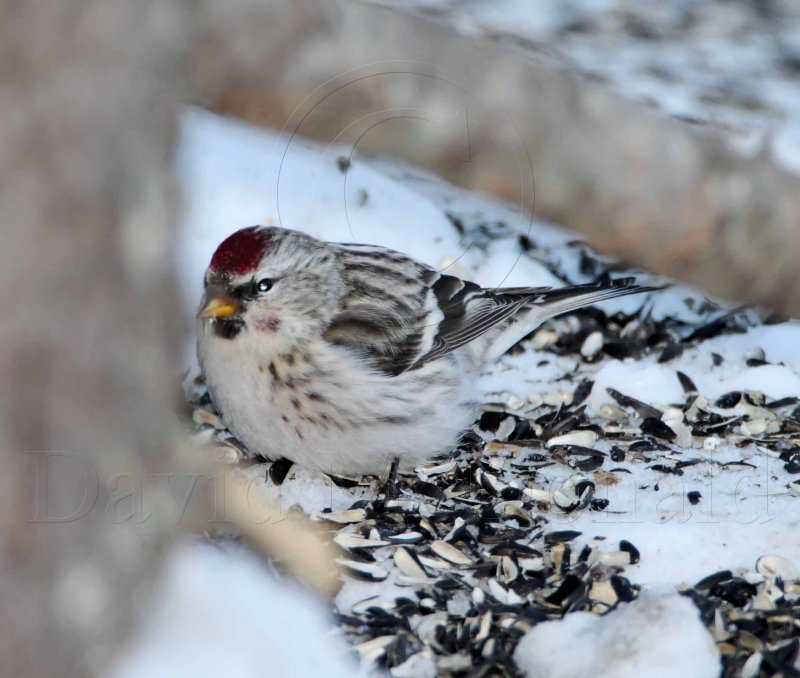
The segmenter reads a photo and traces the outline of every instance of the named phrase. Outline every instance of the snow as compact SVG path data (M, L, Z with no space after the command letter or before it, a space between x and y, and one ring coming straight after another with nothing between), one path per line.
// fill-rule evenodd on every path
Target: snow
M113 674L115 678L197 678L222 676L290 678L321 675L348 678L358 674L357 664L347 657L343 644L331 637L330 620L322 602L292 582L267 575L263 563L243 550L223 549L205 545L184 545L173 552L161 582L155 610L151 612L146 625Z
M595 376L595 382L587 403L594 412L599 414L604 403L616 403L606 389L611 388L642 401L658 406L663 406L683 401L683 391L673 368L639 361L626 363L616 360L612 360L603 366Z
M336 161L350 150L285 137L196 110L186 113L177 164L186 200L176 261L188 315L193 313L201 292L203 272L216 245L232 231L252 223L279 223L331 240L356 240L394 247L420 259L486 285L561 285L555 269L582 283L573 233L541 221L524 219L514 207L455 187L403 163L354 155L345 176ZM641 562L625 568L625 576L646 588L674 589L721 569L751 571L758 556L777 553L800 567L800 541L789 537L800 529L798 498L788 492L782 463L751 444L739 449L721 439L704 446L698 439L676 454L681 460L699 459L679 476L663 475L644 462L618 462L612 481L598 482L596 496L611 500L606 511L546 512L553 526L579 530L578 544L599 535L610 545L627 538L641 551ZM210 675L232 661L243 676L255 672L272 654L297 675L310 675L328 650L313 645L333 624L305 594L273 580L253 560L215 551L177 554L169 573L162 605L121 676L149 675L159 665L165 674ZM506 355L480 378L485 401L569 397L582 377L596 381L588 401L589 411L600 423L609 387L661 407L684 400L676 371L685 372L710 401L731 390L754 389L776 398L800 393L800 323L783 323L710 339L665 365L652 354L638 360L587 362L543 351L536 336L518 354ZM574 614L534 636L525 646L536 649L536 638L548 637L554 648L578 633L610 640L630 627L646 634L648 614L663 616L642 644L655 664L673 676L685 670L684 662L697 650L696 670L709 656L705 635L688 600L648 597L644 604L598 619ZM375 491L368 482L353 489L338 488L325 476L294 467L282 486L255 483L287 509L296 504L309 513L326 508L342 509ZM715 315L701 311L703 296L694 290L678 286L646 297L653 318L679 317L688 322L707 322ZM388 601L409 591L398 584L392 563L384 563L391 576L377 585L349 579L335 601L338 611L346 615L354 603L375 596ZM537 487L552 490L566 479L563 465L542 468ZM527 232L539 248L540 261L519 253L516 233ZM641 297L604 301L604 309L633 311L643 303ZM628 661L630 667L648 657L600 657L587 638L587 654L597 662ZM464 245L446 213L457 214L474 238ZM761 348L770 365L747 366L745 353ZM472 226L493 223L494 237L484 239ZM419 657L406 673L430 670L425 657ZM663 636L677 652L666 656L654 635ZM581 653L564 651L546 653L579 661ZM250 479L264 474L262 467L241 470ZM698 505L688 503L688 491L701 493ZM601 439L595 447L607 453L611 443ZM721 366L713 367L712 352L724 357ZM521 651L529 662L539 650ZM187 344L187 361L192 362L192 346ZM614 621L626 614L634 623ZM192 661L180 668L178 657Z
M754 328L743 334L722 336L705 342L703 350L689 352L668 366L656 364L654 356L634 362L609 361L594 375L595 383L589 402L591 409L599 414L602 404L615 402L607 393L607 387L660 407L683 402L683 393L675 371L680 370L693 380L702 394L711 400L733 391L759 391L774 399L795 396L800 392L800 350L800 324L789 323L779 326ZM762 348L770 362L782 363L748 367L742 354L755 347ZM723 364L711 371L711 353L716 353L724 358Z
M437 673L436 666L432 658L421 652L412 656L402 664L392 669L390 674L396 678L434 678Z
M335 511L349 508L354 500L352 491L348 491L335 485L328 476L316 471L294 465L290 470L282 486L276 486L266 481L263 466L253 466L239 470L248 482L253 492L260 491L269 502L275 502L282 512L296 505L303 509L306 513L310 514L322 508L329 508Z
M688 599L673 593L647 593L614 613L601 618L585 611L568 614L562 620L542 623L536 626L523 637L514 654L514 659L525 675L541 678L581 678L588 676L623 678L670 678L680 675L693 678L716 678L721 670L718 654L711 638L699 618L696 608Z

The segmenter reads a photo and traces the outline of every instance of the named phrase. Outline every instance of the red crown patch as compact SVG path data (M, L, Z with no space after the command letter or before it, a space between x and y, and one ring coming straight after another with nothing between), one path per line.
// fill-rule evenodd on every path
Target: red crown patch
M255 226L239 230L228 237L218 247L211 260L210 268L218 272L233 275L242 275L255 271L269 246L269 240L259 227Z

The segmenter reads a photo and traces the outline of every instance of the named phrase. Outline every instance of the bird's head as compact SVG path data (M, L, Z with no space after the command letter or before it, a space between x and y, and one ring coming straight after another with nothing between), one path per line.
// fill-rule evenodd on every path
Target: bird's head
M335 254L325 243L302 233L277 227L252 226L235 232L222 242L214 253L205 275L205 289L198 316L202 323L210 323L215 336L230 340L244 332L259 333L271 339L292 342L302 341L321 333L339 307L343 286L339 264Z

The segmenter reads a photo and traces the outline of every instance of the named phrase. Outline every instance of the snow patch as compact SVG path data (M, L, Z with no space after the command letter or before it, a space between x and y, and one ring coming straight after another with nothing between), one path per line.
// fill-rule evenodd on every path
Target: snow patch
M670 678L681 675L696 678L717 678L721 669L718 654L711 638L699 618L698 613L691 601L677 594L656 594L651 592L644 594L633 602L602 617L586 612L569 613L563 619L539 624L523 636L514 654L514 660L526 675L541 678L583 678L587 676L622 678Z
M610 388L647 403L662 407L675 403L683 403L683 393L674 369L659 365L639 362L623 362L615 360L604 365L595 376L595 382L588 400L589 409L598 414L603 404L616 402L606 390Z
M263 562L246 551L195 545L181 547L171 555L156 598L157 602L144 628L112 674L116 678L199 678L220 676L289 678L320 675L348 678L358 674L357 666L347 659L345 645L331 636L332 621L320 600L291 581L275 579L267 574Z

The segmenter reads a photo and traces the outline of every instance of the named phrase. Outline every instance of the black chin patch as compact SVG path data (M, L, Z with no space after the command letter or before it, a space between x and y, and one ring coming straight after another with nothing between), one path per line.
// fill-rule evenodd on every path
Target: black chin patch
M215 336L224 339L233 339L241 332L244 327L244 322L239 318L226 318L224 319L218 319L213 322L213 329Z

